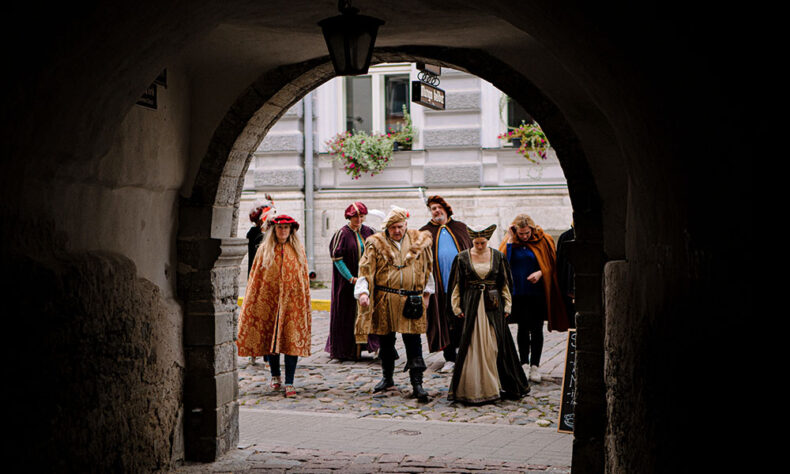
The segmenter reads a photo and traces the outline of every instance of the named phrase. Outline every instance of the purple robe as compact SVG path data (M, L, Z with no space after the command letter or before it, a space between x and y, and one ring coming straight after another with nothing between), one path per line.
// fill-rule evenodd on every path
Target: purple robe
M325 350L331 358L342 360L358 358L358 348L355 341L354 328L357 312L357 302L354 298L353 293L354 286L345 278L341 274L334 265L335 261L342 259L352 276L356 277L358 273L358 266L364 247L359 245L357 234L346 224L335 233L330 242L329 251L333 262L332 293L330 308L330 327ZM378 341L376 336L369 336L367 345L360 345L359 350L367 350L371 352L378 349ZM371 228L362 224L359 234L363 241L376 232Z

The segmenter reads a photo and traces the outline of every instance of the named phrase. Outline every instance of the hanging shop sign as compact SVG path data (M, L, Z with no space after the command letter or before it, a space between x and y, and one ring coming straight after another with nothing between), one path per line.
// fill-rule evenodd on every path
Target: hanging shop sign
M440 83L441 67L439 66L419 62L415 65L419 71L418 76L419 81L412 81L412 102L416 103L435 110L445 110L445 91L437 87Z
M412 102L416 103L435 110L445 110L445 92L437 87L418 81L412 81Z

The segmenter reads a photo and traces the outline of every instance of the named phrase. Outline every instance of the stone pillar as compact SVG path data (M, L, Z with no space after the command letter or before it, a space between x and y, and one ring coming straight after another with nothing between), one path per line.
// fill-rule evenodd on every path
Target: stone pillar
M605 446L606 450L606 472L628 472L633 470L627 461L633 457L621 451L628 445L625 441L631 438L627 432L627 424L623 420L632 421L629 417L634 410L629 404L631 400L638 399L633 387L636 381L631 377L622 377L635 368L628 365L624 355L633 351L634 346L642 342L631 334L623 323L629 317L627 308L630 290L628 265L626 261L609 261L605 267L605 310L608 323L605 332L605 347L606 351L605 366L606 384L608 388L607 401L607 415L608 421Z
M592 226L593 232L585 231L584 220L575 214L577 235L570 252L575 273L577 344L576 355L577 387L574 411L575 417L572 469L574 473L600 473L604 471L604 438L606 430L606 394L604 380L604 334L605 322L603 308L602 272L605 260L602 240L595 235L596 226Z
M179 266L178 283L179 295L184 301L184 340L186 367L184 394L185 421L184 426L185 451L186 459L192 461L211 462L238 444L238 379L236 363L236 325L239 309L237 304L238 286L238 274L241 262L247 251L247 240L242 238L216 239L190 239L181 237L178 242Z

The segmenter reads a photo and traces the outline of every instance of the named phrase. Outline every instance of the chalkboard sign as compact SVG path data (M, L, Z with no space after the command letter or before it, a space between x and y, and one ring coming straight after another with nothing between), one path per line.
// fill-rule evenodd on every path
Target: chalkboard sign
M566 352L566 360L563 378L562 390L560 408L558 423L558 432L573 433L574 427L574 415L576 380L575 356L576 348L576 329L569 329Z

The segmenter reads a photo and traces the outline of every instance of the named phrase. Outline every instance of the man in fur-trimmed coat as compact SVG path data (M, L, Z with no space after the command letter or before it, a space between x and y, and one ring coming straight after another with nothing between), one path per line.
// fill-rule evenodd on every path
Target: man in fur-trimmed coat
M428 395L422 386L422 375L426 368L422 353L421 334L426 334L427 322L425 310L435 286L431 274L432 267L431 238L429 232L407 229L408 211L394 206L382 225L383 231L372 235L366 240L364 254L359 263L358 279L353 293L360 306L355 326L356 342L366 341L369 334L378 334L380 343L379 355L382 365L383 378L373 390L378 392L394 386L394 363L398 355L395 349L395 333L401 333L407 355L405 370L409 371L414 397L423 402L428 402ZM412 320L404 316L404 308L408 296L422 295L422 315Z

